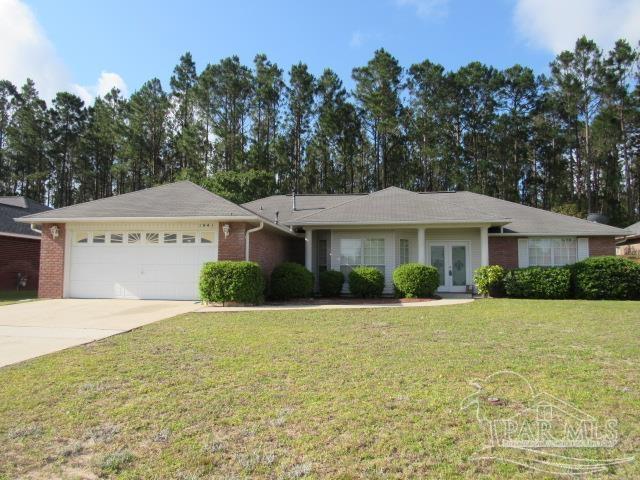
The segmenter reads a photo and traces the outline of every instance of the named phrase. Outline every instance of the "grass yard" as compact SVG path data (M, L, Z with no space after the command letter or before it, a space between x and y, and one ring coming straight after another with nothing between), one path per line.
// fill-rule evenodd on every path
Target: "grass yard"
M536 388L559 398L603 421L611 417L618 419L619 441L614 449L571 451L587 458L626 457L640 454L640 302L484 300L465 305L427 308L204 314L190 314L153 324L125 334L0 370L0 478L81 478L106 477L171 479L215 478L552 478L509 463L473 460L486 439L473 411L460 409L461 402L475 390L467 382L503 370L514 370L527 377ZM604 478L640 478L639 459L603 473Z
M37 291L0 291L0 306L16 303L23 301L32 300L37 298Z

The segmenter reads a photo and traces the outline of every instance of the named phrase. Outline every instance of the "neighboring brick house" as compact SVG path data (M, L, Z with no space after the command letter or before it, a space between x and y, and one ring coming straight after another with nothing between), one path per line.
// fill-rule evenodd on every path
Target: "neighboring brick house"
M617 255L640 257L640 222L636 222L625 229L628 230L629 234L623 237L617 238L616 249Z
M49 208L25 197L17 196L1 196L0 201L0 290L14 290L18 288L19 278L27 283L19 288L30 290L36 290L38 285L40 250L40 234L36 231L32 230L29 225L16 222L13 218L44 211Z
M68 297L196 299L199 272L204 262L220 260L250 260L258 262L267 276L282 261L299 261L315 274L328 269L342 270L346 274L355 265L372 265L385 274L387 293L392 293L391 274L397 265L409 262L432 264L440 274L440 291L468 291L473 286L472 271L483 265L498 264L511 268L533 265L565 265L589 256L614 254L614 239L627 231L469 192L417 193L393 187L369 194L339 195L278 195L236 205L190 182L178 182L29 216L19 221L40 224L43 233L40 273L40 297Z

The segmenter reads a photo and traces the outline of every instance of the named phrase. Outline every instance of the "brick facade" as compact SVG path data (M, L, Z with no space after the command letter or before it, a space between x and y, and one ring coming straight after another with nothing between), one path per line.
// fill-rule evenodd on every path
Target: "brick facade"
M518 237L499 237L489 236L489 265L500 265L507 269L513 269L518 268Z
M0 290L15 290L17 287L18 274L27 275L27 281L26 290L36 290L38 287L38 282L40 258L40 239L34 239L3 236L0 233Z
M260 264L266 276L270 275L275 266L286 261L293 261L304 264L304 240L292 237L265 226L262 230L250 234L250 246L249 259ZM245 234L247 230L255 227L254 225L238 222L221 222L219 230L218 260L234 260L238 261L245 260ZM225 238L223 228L224 223L229 225L229 236Z
M615 241L614 237L589 237L589 256L601 256L616 255L616 248Z
M57 224L59 230L58 237L54 239L50 230L53 224L42 224L42 232L40 254L40 270L38 294L39 298L62 298L63 294L64 276L65 234L65 224Z

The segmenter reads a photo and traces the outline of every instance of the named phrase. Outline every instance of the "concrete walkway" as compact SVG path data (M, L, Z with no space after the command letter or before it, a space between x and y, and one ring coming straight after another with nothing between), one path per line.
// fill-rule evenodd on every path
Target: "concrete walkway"
M8 365L49 353L104 338L133 329L146 324L192 311L202 306L195 302L177 301L74 299L61 299L30 302L0 306L0 366Z
M465 304L475 301L467 295L463 297L444 298L437 300L421 301L402 303L392 303L384 304L380 303L374 304L333 304L311 305L300 304L284 305L266 305L245 307L221 306L201 306L193 311L200 313L227 312L262 311L301 310L353 309L392 308L440 307L441 306Z

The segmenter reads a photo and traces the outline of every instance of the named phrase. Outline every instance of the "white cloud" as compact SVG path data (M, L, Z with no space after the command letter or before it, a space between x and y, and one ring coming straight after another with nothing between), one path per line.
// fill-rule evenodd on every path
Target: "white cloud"
M77 95L86 103L92 103L94 98L97 96L104 96L111 91L114 87L120 90L121 94L124 96L128 96L128 88L123 78L117 73L102 71L100 76L97 81L96 85L85 86L77 84L73 84L71 87L73 93Z
M625 38L634 45L640 38L640 2L636 0L517 0L514 15L514 22L519 32L529 44L556 53L573 48L576 39L584 35L596 41L600 47L606 50L612 47L616 39Z
M29 7L17 0L0 0L0 78L8 79L20 87L28 77L33 79L42 96L48 99L52 98L58 90L68 87L70 78L64 65L57 55L53 46L46 36Z
M128 91L126 84L120 75L112 72L102 72L95 86L83 86L73 83L69 70L57 54L54 46L48 38L29 7L20 0L0 0L0 79L8 79L19 87L29 78L34 80L41 96L49 102L57 92L66 90L76 94L87 103L91 103L96 95L104 95L114 86L118 88L126 95Z
M418 16L424 18L437 18L446 16L448 0L396 0L396 5L403 7L411 7L415 9Z

